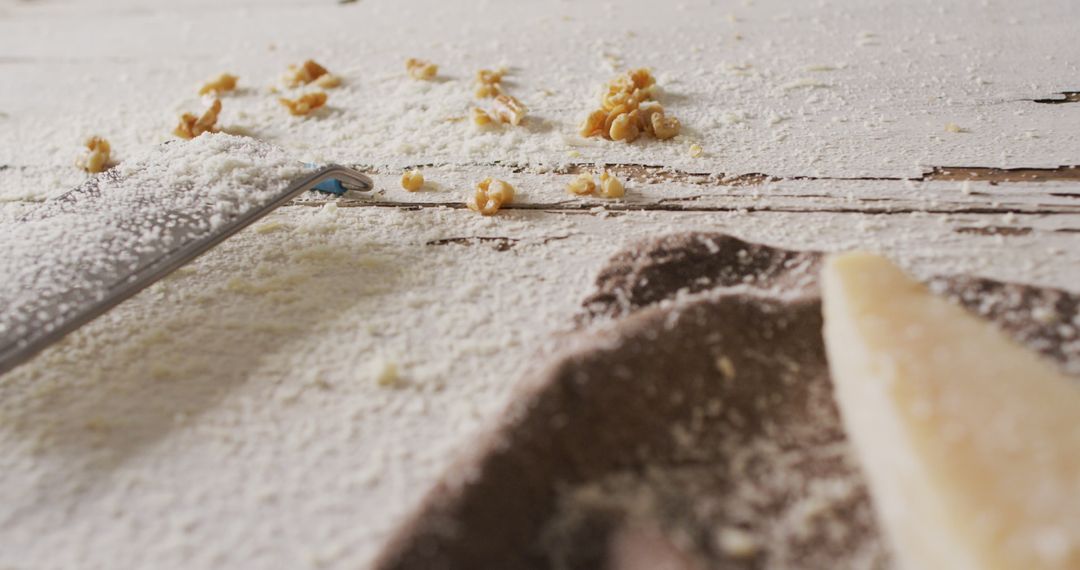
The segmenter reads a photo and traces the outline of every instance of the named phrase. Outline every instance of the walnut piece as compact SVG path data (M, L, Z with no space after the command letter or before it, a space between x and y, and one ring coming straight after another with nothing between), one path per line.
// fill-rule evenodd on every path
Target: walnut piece
M342 83L342 80L340 76L328 73L321 76L312 83L317 86L326 89L339 87Z
M584 121L579 128L579 132L582 137L604 136L604 125L609 113L601 109L592 112Z
M466 203L468 208L485 216L491 216L497 213L503 205L512 202L515 192L513 186L504 181L491 178L486 178L478 183L474 192L468 199Z
M474 125L485 126L495 121L516 126L520 125L527 112L527 107L519 100L504 91L501 82L506 70L503 68L495 71L483 69L476 73L476 87L475 96L479 99L493 99L489 110L474 108L472 112Z
M566 188L569 193L576 195L585 195L592 194L596 189L596 184L591 174L587 173L581 173L568 184Z
M681 126L676 118L666 117L662 106L654 100L656 82L649 70L643 68L630 71L616 77L608 82L600 98L601 107L588 115L579 128L579 134L584 137L599 136L610 140L634 142L643 132L659 139L671 138L678 134Z
M290 114L297 116L306 116L316 109L324 106L328 98L325 92L313 92L311 93L303 94L298 99L292 100L285 98L279 98L279 102L289 110Z
M508 123L515 126L519 125L525 116L527 109L519 100L512 96L504 94L500 94L495 97L493 105L494 116L504 123Z
M638 112L636 109L630 112L617 115L611 123L609 130L609 138L614 141L624 140L628 142L632 142L637 139L640 133L640 128L638 122Z
M606 198L622 198L625 194L625 187L621 180L605 170L600 173L600 195Z
M471 116L474 124L481 127L490 125L493 121L490 115L482 109L474 107L471 112Z
M327 69L322 66L313 60L309 59L299 65L290 65L285 76L285 83L290 87L296 87L309 84L328 73Z
M420 170L415 169L404 172L400 181L402 188L410 192L419 191L425 182L424 177Z
M475 93L476 98L489 98L497 96L503 92L501 84L503 76L506 72L505 67L498 70L492 70L482 69L476 73L476 81L477 87Z
M651 124L653 133L656 138L662 140L669 139L679 134L681 127L680 121L673 117L666 117L662 111L653 114L651 118Z
M664 115L664 110L661 104L654 101L650 101L641 104L638 109L639 115L639 124L642 130L650 135L654 135L652 123L652 115L657 114Z
M471 113L474 124L481 127L488 126L495 122L517 126L524 120L527 109L518 99L508 95L499 94L492 103L490 112L478 107L472 108Z
M600 185L597 185L591 173L581 173L568 184L566 188L569 193L580 196L593 194L594 192L605 198L622 198L625 194L625 188L622 182L612 174L606 170L602 170L599 174Z
M656 82L649 69L645 68L638 68L627 73L627 76L631 81L636 89L651 89Z
M410 77L417 80L431 80L437 75L438 69L437 65L426 61L413 58L409 58L406 62L406 69Z
M235 90L237 85L238 77L227 73L224 73L204 84L198 91L199 96L210 94L218 95L222 93L229 92Z
M215 99L210 107L199 117L189 113L184 113L180 118L180 122L174 130L173 134L184 139L192 139L206 132L217 132L216 124L222 105L220 99Z
M106 139L97 136L92 136L84 142L87 151L78 157L75 164L80 168L89 173L99 173L106 169L110 160L111 146Z

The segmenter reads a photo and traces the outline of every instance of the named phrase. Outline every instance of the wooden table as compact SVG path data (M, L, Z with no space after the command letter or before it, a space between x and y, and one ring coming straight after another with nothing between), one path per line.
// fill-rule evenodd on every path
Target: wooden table
M0 381L0 566L19 567L355 567L363 564L437 476L504 404L509 389L557 331L568 329L599 268L613 252L646 236L696 229L726 232L747 240L798 249L885 251L918 275L965 273L1080 290L1080 158L1080 50L1074 38L1080 7L1073 1L940 3L909 0L882 6L851 0L826 2L538 3L330 1L106 3L28 0L0 5L0 232L21 213L83 179L71 163L83 138L96 132L112 141L118 160L133 149L167 140L178 113L202 108L195 91L200 82L226 70L240 75L242 90L223 99L225 130L270 140L308 161L361 164L377 178L377 192L330 200L314 196L292 204ZM595 104L595 92L617 69L651 66L664 88L659 100L685 124L680 138L627 144L576 137L576 124ZM346 79L324 110L307 119L288 117L268 89L287 65L312 57ZM509 65L508 88L531 108L523 127L478 131L466 121L476 69ZM605 163L629 183L625 201L571 198L562 188L577 172ZM519 189L519 199L493 219L463 209L466 190L486 175L509 180ZM412 82L403 71L407 57L424 57L441 65L436 82ZM410 195L396 184L402 168L422 165L430 186Z

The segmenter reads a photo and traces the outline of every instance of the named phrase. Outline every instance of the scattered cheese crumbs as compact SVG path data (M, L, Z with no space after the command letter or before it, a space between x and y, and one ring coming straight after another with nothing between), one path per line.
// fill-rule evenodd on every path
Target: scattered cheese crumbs
M612 140L621 140L632 143L643 131L659 139L668 139L677 135L681 128L679 121L673 117L667 117L662 106L653 100L656 81L647 69L637 69L621 75L609 82L601 96L601 108L590 113L579 129L579 134L584 137L598 136Z
M958 124L950 122L945 125L944 129L946 132L957 133L962 133L967 131L958 125Z
M759 546L758 541L754 535L744 530L733 527L728 527L720 530L716 537L717 544L722 552L730 558L741 559L753 557L759 551Z
M423 185L425 181L422 173L417 168L403 173L401 180L401 187L410 192L418 191Z
M625 194L625 187L621 180L616 177L605 170L601 172L599 176L600 180L600 195L606 198L622 198Z
M222 93L229 92L235 90L238 81L238 77L227 73L224 73L204 84L198 91L199 96L210 94L218 95Z
M320 78L328 73L327 69L322 66L313 60L308 59L300 65L290 65L287 73L284 78L286 85L290 87L296 87L309 84Z
M476 86L475 96L478 98L491 98L503 93L501 84L503 76L506 72L506 68L501 68L495 71L483 69L477 72L476 77Z
M180 121L176 128L174 129L173 134L184 139L191 139L207 132L216 132L217 130L215 126L222 107L220 100L215 99L209 108L204 112L202 116L198 117L190 113L185 113L181 116Z
M703 148L698 144L695 143L690 145L689 150L689 155L694 158L697 158L702 156L704 152Z
M596 184L591 173L581 173L570 182L566 187L568 193L576 195L585 195L592 194L596 189Z
M290 113L295 116L306 116L314 110L324 106L327 100L327 95L321 91L305 94L294 100L280 97L279 101L283 106L287 107Z
M417 80L431 80L437 75L438 69L437 65L426 61L413 58L409 58L406 62L406 69L410 77Z
M103 171L108 165L110 159L111 147L107 140L98 136L91 136L85 143L86 151L76 159L76 166L89 173L98 173Z
M513 186L504 181L491 178L486 178L477 184L475 191L466 202L468 208L485 216L495 215L503 205L511 202L515 192Z

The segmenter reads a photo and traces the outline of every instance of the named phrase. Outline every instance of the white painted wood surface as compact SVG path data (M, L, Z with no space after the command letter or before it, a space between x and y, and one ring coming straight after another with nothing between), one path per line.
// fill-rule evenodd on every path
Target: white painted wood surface
M245 90L224 99L226 128L266 138L308 160L364 164L377 174L379 192L326 204L315 197L291 206L101 319L0 382L0 566L17 568L361 567L459 449L496 414L513 384L553 332L566 328L605 258L633 240L664 232L702 229L792 248L881 250L919 274L964 272L1080 290L1080 175L1038 171L1031 180L949 180L925 175L936 167L1047 168L1080 164L1080 103L1035 103L1080 88L1080 48L1074 39L1080 5L1068 0L1016 3L903 1L884 7L862 1L634 2L275 2L2 0L0 9L0 230L33 204L82 180L71 164L82 137L95 132L109 138L117 152L167 140L177 113L199 108L196 85L223 70L239 74ZM626 145L577 138L574 128L616 66L652 66L665 88L661 100L687 127L677 140ZM511 65L511 88L531 109L528 127L483 133L454 120L467 112L476 68ZM330 95L330 110L305 120L288 117L266 90L286 66L312 56L348 80ZM660 166L633 174L625 201L574 200L562 190L574 166L595 162ZM468 187L483 176L504 176L521 190L514 207L488 220L459 207ZM439 82L409 82L402 61L415 55L441 64ZM395 183L400 167L425 163L430 189L409 195ZM396 362L402 381L391 388L376 383L383 362ZM691 143L703 145L704 157L689 157ZM946 132L948 122L968 132Z

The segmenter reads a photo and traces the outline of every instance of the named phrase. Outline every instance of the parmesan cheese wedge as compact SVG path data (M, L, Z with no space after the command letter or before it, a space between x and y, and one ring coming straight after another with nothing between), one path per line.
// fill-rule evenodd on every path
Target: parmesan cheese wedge
M854 252L829 258L823 273L825 335L829 364L843 421L867 478L880 523L891 544L899 567L908 570L1024 569L1080 569L1080 382L1063 376L1053 365L1010 339L993 325L932 294L884 258Z

